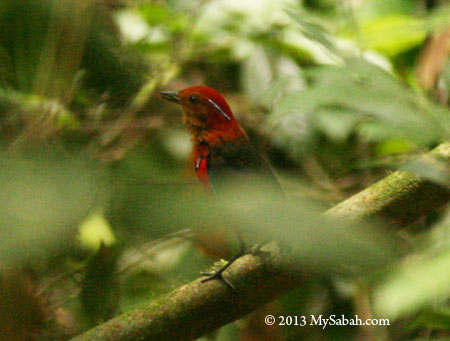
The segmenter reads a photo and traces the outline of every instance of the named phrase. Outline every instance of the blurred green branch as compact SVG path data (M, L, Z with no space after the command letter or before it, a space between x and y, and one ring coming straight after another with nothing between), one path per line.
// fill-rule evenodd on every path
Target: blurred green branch
M121 315L84 333L72 340L156 340L195 339L244 316L249 313L300 285L303 280L294 278L286 272L286 261L273 244L268 246L272 256L270 258L248 255L239 259L227 272L227 276L235 285L238 290L232 291L219 281L214 281L203 284L198 279L136 309ZM324 216L340 217L350 219L368 218L377 215L386 216L395 221L404 224L411 222L449 201L450 195L448 190L405 171L397 171L326 212ZM424 159L437 159L450 163L450 143L443 143L425 156Z
M406 225L429 213L433 210L447 203L450 199L450 193L448 189L437 185L431 182L420 178L416 175L402 170L393 173L387 177L339 204L325 213L329 216L356 219L369 218L375 215L385 217L399 225ZM437 147L423 158L424 162L434 160L450 161L450 143L443 143Z

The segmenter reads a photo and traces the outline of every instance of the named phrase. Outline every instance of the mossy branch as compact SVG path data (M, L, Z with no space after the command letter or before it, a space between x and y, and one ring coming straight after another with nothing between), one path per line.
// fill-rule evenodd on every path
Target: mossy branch
M257 256L247 255L237 260L224 276L231 279L237 289L233 290L220 281L213 280L202 284L200 279L196 280L181 287L136 309L116 317L73 339L78 341L85 340L162 340L192 340L244 316L285 293L300 284L300 280L289 276L286 272L282 271L281 257L275 245L269 244L270 256Z
M413 174L405 171L400 170L395 172L348 199L342 202L326 212L325 215L350 219L366 219L375 216L381 216L399 225L407 225L426 215L431 211L447 203L450 199L450 192L448 188L439 186L429 181L424 180ZM450 158L450 143L448 142L440 145L430 152L422 157L424 163L435 160L444 161L449 168Z
M247 255L239 259L225 274L237 288L233 291L219 280L201 283L199 279L185 285L136 309L116 317L73 339L78 340L186 340L195 339L244 316L301 284L301 279L291 277L288 273L282 270L286 263L274 245L269 245L271 257ZM404 171L397 171L326 212L325 215L353 219L369 218L376 215L381 215L401 224L406 224L417 219L449 201L450 193L445 189ZM436 157L450 163L450 143L443 143L426 156L426 158Z

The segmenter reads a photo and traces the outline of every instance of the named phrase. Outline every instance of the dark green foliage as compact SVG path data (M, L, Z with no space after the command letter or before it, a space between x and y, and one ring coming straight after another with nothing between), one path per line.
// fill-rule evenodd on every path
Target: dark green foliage
M86 314L92 325L98 324L111 318L116 314L119 306L120 293L119 284L117 280L117 262L120 255L120 250L117 246L109 247L102 244L95 255L91 257L86 266L85 276L81 284L80 301Z

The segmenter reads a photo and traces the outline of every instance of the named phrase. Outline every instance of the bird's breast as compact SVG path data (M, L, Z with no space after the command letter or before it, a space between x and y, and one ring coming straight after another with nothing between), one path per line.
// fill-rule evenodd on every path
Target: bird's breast
M204 188L209 191L211 189L209 171L209 148L207 144L201 143L195 146L193 150L193 158L195 165L195 170L197 177Z
M207 158L203 158L199 156L196 161L195 169L197 177L203 186L208 189L210 188L209 176L208 171L208 165Z

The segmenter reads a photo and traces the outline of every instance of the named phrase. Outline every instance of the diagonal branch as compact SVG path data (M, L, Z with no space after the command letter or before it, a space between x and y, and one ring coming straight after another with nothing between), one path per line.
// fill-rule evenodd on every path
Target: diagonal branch
M271 258L248 255L241 258L227 271L226 275L238 289L234 291L219 281L212 281L202 284L199 279L185 285L136 309L118 316L100 325L73 339L78 341L85 340L192 340L242 317L300 285L303 280L289 276L283 269L286 263L274 245L270 245ZM381 215L402 224L407 224L436 209L450 200L450 193L447 189L423 180L412 174L402 171L397 171L326 212L325 215L355 219L369 218L376 215ZM450 164L450 143L444 143L425 156L429 158L436 157Z
M121 315L73 339L73 341L92 340L192 340L244 316L280 296L300 284L300 280L292 278L286 273L282 271L280 255L272 244L270 257L259 257L247 255L237 260L224 276L231 278L237 289L233 290L220 281L210 281L202 284L199 279L185 285L173 291L134 310Z
M326 215L351 219L364 219L376 216L382 216L399 225L407 225L426 215L431 211L447 203L450 199L450 194L449 189L437 185L431 182L422 179L415 175L405 171L399 171L395 172L348 199L342 202L326 212ZM429 162L434 160L445 161L446 166L450 168L450 141L440 145L427 154L422 157L423 162Z

